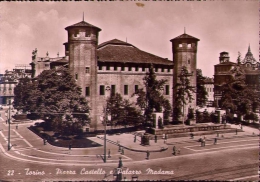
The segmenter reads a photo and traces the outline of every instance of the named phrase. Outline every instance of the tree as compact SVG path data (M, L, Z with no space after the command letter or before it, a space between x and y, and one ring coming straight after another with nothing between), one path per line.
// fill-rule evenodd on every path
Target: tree
M221 108L222 108L226 110L230 110L231 113L237 113L239 119L243 115L249 115L259 103L259 96L255 90L249 87L245 83L245 73L243 68L242 68L240 64L237 64L230 72L232 76L230 81L226 83L221 86L222 96L220 103Z
M51 128L53 131L58 132L65 135L73 134L77 133L82 130L82 127L90 122L90 119L88 115L90 109L87 102L85 98L81 96L81 89L70 74L68 69L61 67L62 68L47 70L43 71L37 78L37 80L32 84L31 91L27 94L29 95L28 102L30 112L39 114L44 120L45 118L47 128Z
M195 104L202 107L205 106L206 102L207 102L207 98L208 94L204 85L206 79L207 78L202 75L202 71L201 69L197 69L196 74L197 72L197 78L196 76L197 81L196 90L196 95L197 99L196 101L197 103Z
M118 93L114 94L116 95L112 95L108 98L107 103L107 107L109 110L109 114L111 114L111 121L108 121L112 128L112 126L122 125L126 127L126 125L131 125L135 126L139 124L142 121L140 115L141 117L141 111L134 107L132 102L131 104L130 101L126 99L123 99L121 95Z
M168 80L163 79L159 80L156 79L156 75L154 71L153 65L150 65L149 72L147 72L145 77L143 79L144 84L145 88L140 89L134 94L137 94L137 102L136 104L141 108L145 109L144 114L146 117L146 121L148 121L152 119L151 115L153 111L160 112L162 112L162 108L163 110L164 116L164 120L166 120L167 121L170 115L171 111L171 106L169 100L165 99L162 93L162 90L167 81Z
M174 102L175 102L174 107L174 112L173 112L175 121L176 120L179 120L181 114L182 114L184 118L184 108L187 103L186 101L190 102L190 104L192 100L194 100L192 93L196 92L195 91L195 87L191 86L190 83L189 77L192 75L190 74L185 66L184 65L181 69L181 71L178 77L179 77L179 82L178 82L174 85L174 89L176 89L176 96Z
M14 100L13 104L14 108L18 110L18 111L22 111L24 113L29 110L28 100L32 86L33 85L30 79L31 78L25 77L20 79L19 82L14 89Z

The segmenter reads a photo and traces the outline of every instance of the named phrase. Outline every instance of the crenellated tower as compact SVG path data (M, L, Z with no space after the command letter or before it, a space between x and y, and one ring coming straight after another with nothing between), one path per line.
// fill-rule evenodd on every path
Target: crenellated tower
M97 121L96 96L97 98L97 54L98 36L101 29L90 24L84 21L84 18L83 21L67 27L64 29L68 31L68 42L64 43L66 50L66 54L69 58L69 68L76 81L78 86L82 88L82 95L85 96L90 103L91 111L90 115L91 119L91 128L96 129Z
M178 81L179 83L179 76L182 68L184 65L187 69L190 75L189 77L191 86L194 86L196 89L196 71L197 65L196 67L197 59L197 48L199 39L196 38L189 35L184 32L185 33L175 38L170 40L172 43L172 49L174 66L173 77L173 86L175 86ZM195 112L196 104L196 93L193 93L193 99L194 99L191 103L187 103L184 108L184 120L187 120L188 108L193 108ZM176 90L174 87L173 91L173 107L175 106ZM183 120L183 118L180 119Z

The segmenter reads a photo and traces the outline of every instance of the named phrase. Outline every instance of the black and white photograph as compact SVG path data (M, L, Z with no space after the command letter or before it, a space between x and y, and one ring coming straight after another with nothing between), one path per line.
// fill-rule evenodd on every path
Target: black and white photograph
M192 0L156 1L134 0L94 1L4 1L0 3L0 182L117 181L259 181L259 137L260 107L259 15L259 0Z

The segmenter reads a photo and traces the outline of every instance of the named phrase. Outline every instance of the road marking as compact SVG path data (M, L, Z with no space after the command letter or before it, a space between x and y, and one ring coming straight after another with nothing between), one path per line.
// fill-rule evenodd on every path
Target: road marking
M201 151L212 150L219 149L228 148L243 147L243 148L247 146L252 146L253 145L253 146L257 144L245 144L247 145L238 145L223 147L214 148L206 149L205 150L204 147L198 146L195 147L200 147L204 149L198 150L192 149L191 149L188 147L182 147L193 151ZM258 145L257 147L259 147Z
M238 178L236 178L228 181L239 181L244 179L258 177L259 179L259 175L252 175L254 176L249 176Z
M255 139L249 140L247 140L232 141L228 142L221 142L217 143L218 145L228 143L234 143L246 141L248 142L249 141L259 141L259 138ZM194 145L192 146L185 146L188 147L196 147L199 145ZM208 144L207 146L211 145L215 145L213 144Z
M33 147L29 142L20 135L17 131L13 129L13 130L20 138L24 140L25 143L27 143L27 145L30 145L28 146Z
M17 151L14 152L16 153L23 156L36 159L41 160L53 161L54 160L62 162L77 162L82 163L87 161L88 162L96 162L98 161L87 160L83 159L85 160L68 160L54 159L45 158L32 156L21 153ZM119 161L117 160L106 160L109 161ZM123 161L128 160L130 159L123 159Z

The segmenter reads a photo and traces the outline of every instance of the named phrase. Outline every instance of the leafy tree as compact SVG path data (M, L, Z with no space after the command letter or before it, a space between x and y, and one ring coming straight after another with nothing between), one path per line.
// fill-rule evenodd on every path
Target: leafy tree
M144 114L146 117L146 121L148 121L152 119L151 115L153 111L160 112L162 112L162 108L163 108L164 116L164 120L168 121L171 111L171 107L170 102L166 99L164 97L161 91L165 84L166 84L167 80L163 79L159 80L156 79L156 75L152 64L149 69L149 73L148 71L143 79L145 88L140 89L134 94L137 94L137 103L136 103L140 108L144 108L145 109Z
M255 108L257 108L259 101L259 94L257 94L256 90L250 88L245 82L245 74L244 70L239 63L238 65L234 67L231 71L232 77L230 81L221 86L222 96L220 103L221 108L228 110L232 113L237 113L239 119L243 115L247 114L248 115Z
M183 116L183 113L182 108L187 104L186 100L187 101L191 103L192 100L194 100L192 93L196 92L195 91L195 87L191 86L190 83L189 77L192 75L190 74L185 66L184 65L181 69L181 71L178 77L179 77L179 81L174 85L174 89L176 89L176 96L174 102L175 102L174 107L174 112L173 112L175 121L176 120L179 120L181 113Z
M197 98L196 102L198 102L195 104L202 107L205 106L206 102L207 102L207 98L208 94L204 85L206 77L205 78L202 74L202 70L201 69L197 69L197 72L196 70L197 75L196 80L197 80L196 91Z
M27 77L19 79L19 82L14 89L14 102L13 104L15 109L16 109L25 113L25 112L29 110L28 100L32 86L33 85L31 81L28 77Z
M54 131L66 135L76 133L82 130L82 127L90 122L90 119L87 113L89 113L89 109L88 103L85 98L81 96L81 88L77 86L75 81L70 74L68 69L61 67L62 68L47 70L43 71L37 78L37 80L33 84L29 93L28 103L30 112L37 113L46 120L46 126L50 128Z
M116 95L112 95L108 98L107 103L107 107L109 110L109 114L111 114L111 121L109 121L109 124L112 126L122 125L126 127L126 125L134 125L134 126L138 125L142 121L140 115L141 117L141 113L139 109L139 111L134 107L132 103L128 102L130 101L126 99L123 99L121 95L118 93L114 94Z

